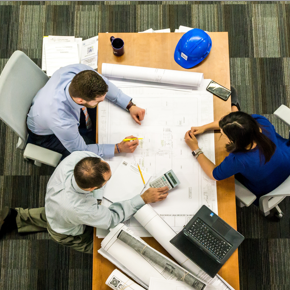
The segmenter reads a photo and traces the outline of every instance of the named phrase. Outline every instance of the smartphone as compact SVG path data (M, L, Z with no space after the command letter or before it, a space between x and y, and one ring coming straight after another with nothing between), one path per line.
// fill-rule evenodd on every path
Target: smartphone
M220 98L224 100L225 102L228 99L231 94L231 91L228 89L219 84L212 80L207 87L206 90L210 92Z

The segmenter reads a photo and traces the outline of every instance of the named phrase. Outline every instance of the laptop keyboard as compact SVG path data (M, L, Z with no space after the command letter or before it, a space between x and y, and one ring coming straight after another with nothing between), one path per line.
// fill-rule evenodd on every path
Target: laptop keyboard
M195 242L196 242L204 247L214 255L218 260L222 260L226 255L232 247L232 245L230 244L218 234L214 231L205 223L199 218L197 218L189 229L184 229L184 233L187 237Z

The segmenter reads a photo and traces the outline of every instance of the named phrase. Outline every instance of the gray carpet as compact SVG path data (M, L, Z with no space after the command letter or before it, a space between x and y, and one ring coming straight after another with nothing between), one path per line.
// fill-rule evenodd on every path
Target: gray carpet
M290 106L290 2L257 2L235 1L230 2L150 1L117 1L95 2L91 1L75 2L64 1L52 2L37 1L33 2L0 1L0 72L15 49L22 50L37 64L41 66L42 39L43 35L73 35L85 39L96 35L100 32L136 32L151 28L155 29L170 28L172 32L180 25L196 27L209 31L229 31L231 82L237 89L242 109L247 112L261 114L269 118L281 135L288 136L288 128L272 115L273 111L282 104ZM0 290L23 290L92 289L92 256L79 253L58 245L49 239L46 233L19 235L11 232L0 241ZM237 210L238 229L246 238L239 250L240 282L241 290L283 290L290 289L290 234L289 230L290 202L289 198L282 202L281 207L285 214L281 221L276 221L273 217L265 218L259 214L258 208L254 206ZM44 205L45 187L53 169L45 166L39 168L23 161L22 152L15 149L17 138L5 124L0 121L0 207L7 205L14 207L36 207Z

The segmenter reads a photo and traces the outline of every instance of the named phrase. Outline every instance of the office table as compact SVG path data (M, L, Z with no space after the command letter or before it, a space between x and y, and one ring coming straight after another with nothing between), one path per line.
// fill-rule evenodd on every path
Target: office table
M229 59L228 32L210 32L209 34L212 40L212 48L210 53L206 59L198 65L191 69L185 70L175 62L173 57L175 48L183 33L99 33L98 68L98 72L101 73L102 63L108 63L169 69L185 71L200 72L204 73L204 79L212 79L230 89L230 80ZM217 182L218 212L219 216L236 229L236 205L234 187L234 178L232 177L225 180ZM97 251L101 246L102 240L94 236L93 271L93 290L104 290L111 289L104 284L110 273L117 267L102 257ZM219 273L225 280L237 290L239 289L238 251L235 252L221 269ZM214 96L214 119L218 120L223 116L230 112L231 103L229 98L226 102ZM215 147L216 165L220 164L227 155L223 138L220 139L220 133L215 132ZM117 57L113 55L110 39L111 36L123 38L125 45L125 52L123 56ZM147 243L169 257L170 256L160 245L154 238L143 238Z

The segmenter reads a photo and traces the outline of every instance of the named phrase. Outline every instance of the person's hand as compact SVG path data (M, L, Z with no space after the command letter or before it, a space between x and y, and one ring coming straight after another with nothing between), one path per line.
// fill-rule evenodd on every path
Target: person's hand
M145 109L140 108L136 106L131 106L131 108L129 110L131 116L135 121L137 123L140 125L141 125L141 121L144 119L145 113Z
M198 146L198 142L196 138L192 133L191 135L191 131L187 131L184 138L186 143L190 148L193 151L198 149L199 148Z
M133 153L139 144L139 141L137 137L131 135L131 136L126 137L123 139L131 139L136 138L136 140L130 141L123 141L119 143L118 144L118 148L119 146L120 153ZM116 154L116 149L115 152Z
M145 191L141 196L144 201L146 204L151 203L155 203L155 202L164 200L168 195L168 191L169 189L166 185L165 187L157 188L150 188Z
M191 135L195 135L194 136L196 135L203 134L205 131L204 127L202 126L198 127L191 127L190 133L191 131Z

